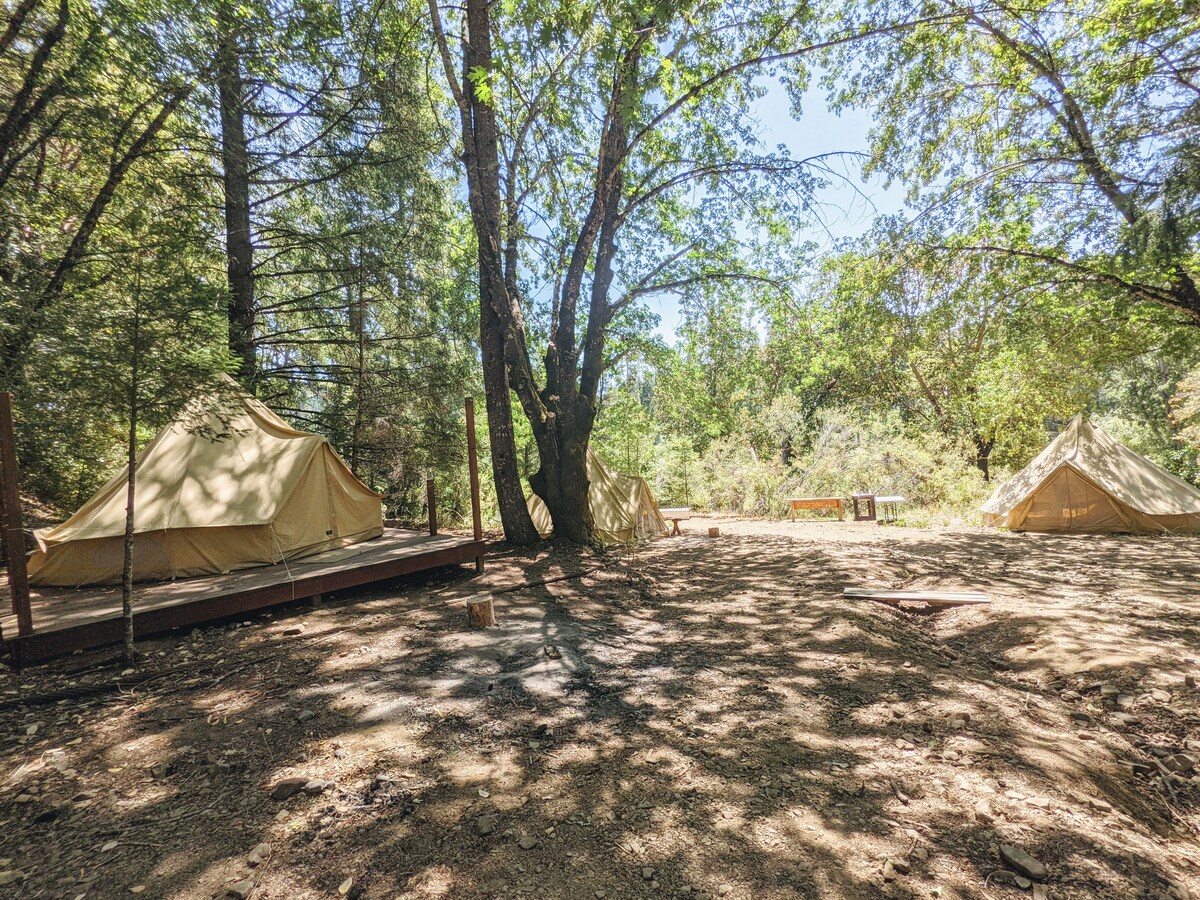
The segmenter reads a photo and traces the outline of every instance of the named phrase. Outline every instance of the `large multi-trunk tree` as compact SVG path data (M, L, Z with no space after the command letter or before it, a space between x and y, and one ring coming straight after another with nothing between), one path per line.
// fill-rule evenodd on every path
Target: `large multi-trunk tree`
M428 0L434 32L461 124L469 202L478 245L481 325L497 487L507 537L522 543L531 539L519 484L511 483L516 454L504 431L510 387L532 429L541 464L529 483L550 511L556 535L584 543L593 539L586 461L601 379L609 363L607 335L637 311L638 299L657 293L688 293L736 278L759 284L772 280L747 245L760 235L787 241L787 220L805 214L810 178L805 162L766 152L755 137L753 101L765 92L754 80L768 69L800 87L808 78L802 58L870 32L912 27L908 21L824 33L819 13L806 5L784 10L770 3L655 5L644 7L534 3L515 11L480 0L466 2L457 57L436 0ZM622 255L622 242L638 251Z

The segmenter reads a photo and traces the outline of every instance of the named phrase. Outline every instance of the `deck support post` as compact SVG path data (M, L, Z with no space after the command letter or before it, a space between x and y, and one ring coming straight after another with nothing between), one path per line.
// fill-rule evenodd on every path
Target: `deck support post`
M476 541L483 541L483 536L481 512L480 485L478 467L477 446L473 397L467 396L465 400L465 413L467 436L467 444L473 527L473 536ZM476 573L482 574L484 570L484 561L482 554L476 557Z
M436 536L438 532L436 506L435 484L433 479L427 479L426 484L427 503L428 513L428 528L430 536Z
M32 634L33 628L19 490L19 481L12 414L12 394L0 391L0 480L0 516L3 520L4 540L8 558L7 571L13 610L18 619L18 635L23 636Z
M319 593L310 596L310 604L313 609L321 608L322 603L322 595Z

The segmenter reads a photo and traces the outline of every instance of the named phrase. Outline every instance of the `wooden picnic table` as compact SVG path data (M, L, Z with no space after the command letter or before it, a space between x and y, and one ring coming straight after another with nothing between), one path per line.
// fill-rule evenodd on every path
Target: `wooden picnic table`
M795 521L797 510L809 510L832 509L837 511L839 522L844 520L843 502L842 498L832 497L822 498L789 498L791 521Z
M682 508L660 508L659 511L663 518L672 522L674 529L670 532L671 536L682 535L679 526L679 521L690 520L692 513L690 506Z

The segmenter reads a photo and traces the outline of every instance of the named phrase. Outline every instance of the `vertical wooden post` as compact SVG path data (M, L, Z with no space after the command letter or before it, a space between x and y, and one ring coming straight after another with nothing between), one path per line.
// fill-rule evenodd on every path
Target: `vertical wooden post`
M473 536L476 541L481 541L483 537L481 510L480 487L473 397L467 396L465 400L465 413L467 433L467 439L468 461L473 523ZM482 554L476 558L476 572L482 574L484 565Z
M483 540L481 513L480 486L478 467L476 434L473 397L466 397L465 401L467 436L467 445L473 524L473 534L475 540Z
M18 633L22 636L31 634L33 629L20 502L18 474L12 413L12 394L0 391L0 478L4 482L0 487L0 514L3 518L4 540L8 558L8 577L12 599L13 612L18 616Z
M436 536L438 532L437 524L435 488L434 479L427 479L426 483L427 503L429 519L429 535Z

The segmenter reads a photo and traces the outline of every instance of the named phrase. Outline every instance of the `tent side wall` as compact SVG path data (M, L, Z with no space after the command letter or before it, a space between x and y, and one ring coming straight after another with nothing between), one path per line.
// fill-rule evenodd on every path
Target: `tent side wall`
M326 442L317 446L289 496L271 523L258 525L197 527L138 532L134 540L134 576L138 582L216 574L295 559L383 535L381 498L357 481ZM120 583L123 557L123 535L59 542L47 541L29 560L30 583L41 585L70 586Z
M380 536L384 533L381 497L367 489L344 465L328 444L323 444L278 513L273 523L277 559L295 559Z
M1115 497L1070 465L1062 465L1025 500L1006 515L989 517L988 524L1006 526L1015 531L1098 534L1127 533L1135 534L1200 533L1200 515L1152 516L1134 509Z
M267 565L280 561L268 525L214 528L191 528L137 533L134 540L134 576L137 581L165 580L226 572L261 565ZM30 583L37 585L73 587L84 585L121 583L124 537L103 537L48 545L31 556L29 566Z

